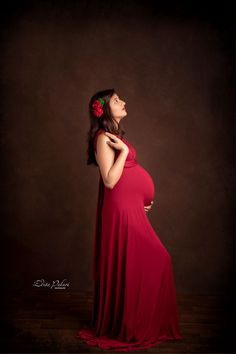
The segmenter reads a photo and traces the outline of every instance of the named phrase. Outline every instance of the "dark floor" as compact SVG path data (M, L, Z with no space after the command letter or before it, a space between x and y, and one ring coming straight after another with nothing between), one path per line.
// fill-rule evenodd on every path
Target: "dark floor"
M5 302L4 319L2 316L2 325L0 344L0 353L82 353L97 352L112 353L112 351L100 349L88 346L80 340L74 338L77 331L89 324L92 305L92 298L91 294L81 293L69 293L64 290L54 291L36 289L26 296L22 293L14 296L13 300ZM170 353L174 354L183 353L198 353L202 354L207 353L233 353L233 332L232 313L229 313L230 309L229 302L224 296L207 295L178 294L177 299L180 316L180 329L181 333L184 338L182 341L175 341L164 342L147 350L139 351L135 353Z

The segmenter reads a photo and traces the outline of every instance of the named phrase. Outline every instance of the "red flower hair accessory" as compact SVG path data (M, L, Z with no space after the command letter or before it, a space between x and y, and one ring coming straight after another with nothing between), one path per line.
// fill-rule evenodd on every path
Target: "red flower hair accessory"
M99 117L103 114L104 110L102 108L105 102L104 101L102 98L99 98L95 100L92 106L94 115L97 117Z

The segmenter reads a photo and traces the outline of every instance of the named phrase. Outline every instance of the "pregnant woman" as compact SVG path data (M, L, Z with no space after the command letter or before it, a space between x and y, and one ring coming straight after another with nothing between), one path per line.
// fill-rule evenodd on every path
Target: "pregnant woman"
M75 337L84 341L89 345L111 350L117 352L135 351L152 347L165 340L178 340L182 339L179 329L179 322L171 257L150 224L147 213L151 208L155 193L153 180L146 170L140 166L136 159L136 150L127 140L123 138L124 132L121 128L120 122L127 114L124 101L120 99L114 89L100 91L91 98L89 106L91 125L89 136L88 159L87 164L94 164L99 167L99 186L94 244L93 271L93 281L94 287L92 320L89 328L80 330L76 333Z

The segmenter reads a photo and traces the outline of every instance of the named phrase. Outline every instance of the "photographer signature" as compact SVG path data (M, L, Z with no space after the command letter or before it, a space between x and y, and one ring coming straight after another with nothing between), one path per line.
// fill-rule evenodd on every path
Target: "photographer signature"
M61 281L57 280L53 280L50 284L50 282L47 282L43 279L38 279L33 282L33 286L36 287L46 287L52 289L66 289L66 287L69 287L70 283L65 279L64 279Z

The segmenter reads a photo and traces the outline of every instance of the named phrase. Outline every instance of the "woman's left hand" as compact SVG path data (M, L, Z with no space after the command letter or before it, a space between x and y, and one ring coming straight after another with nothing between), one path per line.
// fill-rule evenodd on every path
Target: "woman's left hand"
M154 202L152 200L151 203L149 206L144 206L145 213L146 212L148 212L151 208Z

